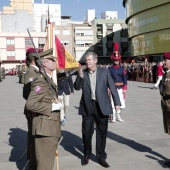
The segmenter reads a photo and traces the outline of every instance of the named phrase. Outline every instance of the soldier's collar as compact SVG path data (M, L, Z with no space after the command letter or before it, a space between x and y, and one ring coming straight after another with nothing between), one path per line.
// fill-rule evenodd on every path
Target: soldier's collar
M31 66L35 68L39 71L39 68L36 66L31 64L30 66Z

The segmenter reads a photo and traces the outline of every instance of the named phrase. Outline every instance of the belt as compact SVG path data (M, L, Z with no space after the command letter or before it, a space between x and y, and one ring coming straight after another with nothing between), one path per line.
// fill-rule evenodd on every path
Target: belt
M123 82L116 82L115 84L116 86L120 86L123 85Z
M164 101L165 100L169 100L170 99L170 95L164 94L166 95L162 95Z

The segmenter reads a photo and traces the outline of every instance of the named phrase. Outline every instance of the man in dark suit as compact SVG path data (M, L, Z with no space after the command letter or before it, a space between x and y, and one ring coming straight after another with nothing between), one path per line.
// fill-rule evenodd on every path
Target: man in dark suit
M91 155L92 149L91 143L94 130L94 122L96 122L96 156L98 163L102 166L106 168L110 167L106 161L107 155L105 151L107 133L108 125L108 115L112 113L112 108L110 98L108 94L108 87L110 90L112 95L116 110L120 110L120 101L117 90L109 71L105 68L101 68L97 67L97 60L98 58L96 54L92 52L88 52L86 55L86 67L88 68L83 71L81 69L74 83L75 90L79 90L82 89L82 96L80 101L79 114L82 115L82 135L84 147L84 157L81 162L83 166L88 164Z
M58 97L63 101L62 104L62 109L60 113L61 125L64 126L66 121L66 116L68 111L69 103L70 93L74 93L73 83L72 76L73 75L68 75L64 72L57 74L57 78L58 92Z

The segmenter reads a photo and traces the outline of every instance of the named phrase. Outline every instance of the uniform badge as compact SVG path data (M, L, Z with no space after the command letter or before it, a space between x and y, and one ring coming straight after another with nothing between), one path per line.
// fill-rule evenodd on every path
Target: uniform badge
M29 78L29 82L32 82L33 80L33 78Z
M36 86L35 90L36 94L40 94L42 90L42 87L40 86Z

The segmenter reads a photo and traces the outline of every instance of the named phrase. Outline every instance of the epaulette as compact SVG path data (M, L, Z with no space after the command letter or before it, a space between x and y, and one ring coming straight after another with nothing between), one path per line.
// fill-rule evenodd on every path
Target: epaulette
M38 77L34 79L33 80L32 82L36 81L38 78Z

